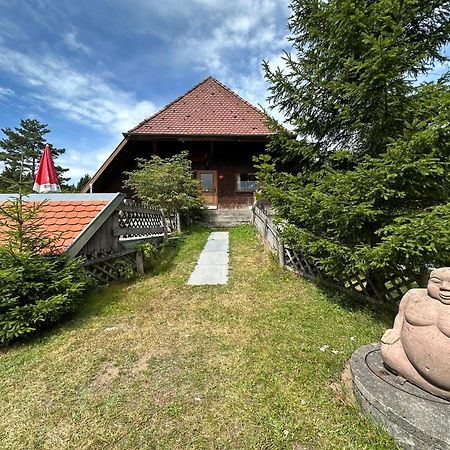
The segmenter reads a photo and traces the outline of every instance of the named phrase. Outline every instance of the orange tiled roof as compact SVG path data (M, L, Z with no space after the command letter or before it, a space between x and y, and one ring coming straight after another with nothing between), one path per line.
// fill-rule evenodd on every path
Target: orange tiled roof
M79 235L100 212L109 203L106 201L63 201L59 202L50 202L45 205L43 213L43 225L51 235L60 236L56 244L61 249L67 249Z
M52 237L57 237L55 244L56 248L62 252L66 251L73 243L78 236L86 229L91 222L103 209L110 202L106 200L95 201L85 200L79 200L75 201L48 201L44 205L40 215L42 226Z
M199 135L266 136L271 133L266 124L265 114L258 109L240 97L224 85L210 77L205 80L152 116L149 117L128 132L133 134L168 135Z

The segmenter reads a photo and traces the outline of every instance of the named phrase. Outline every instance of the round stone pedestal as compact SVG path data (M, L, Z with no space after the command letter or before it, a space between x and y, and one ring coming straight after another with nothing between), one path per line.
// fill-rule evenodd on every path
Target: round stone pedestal
M432 395L389 372L383 365L380 350L380 344L369 344L360 348L353 353L350 362L353 380L353 388L358 401L363 411L369 415L390 434L391 434L404 449L450 450L450 402Z

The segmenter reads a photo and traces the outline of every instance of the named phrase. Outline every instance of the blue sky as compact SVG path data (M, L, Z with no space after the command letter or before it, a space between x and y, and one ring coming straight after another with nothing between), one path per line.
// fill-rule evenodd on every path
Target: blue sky
M288 48L286 26L289 15L289 0L18 0L0 0L0 128L18 126L20 119L30 117L48 124L52 132L47 136L50 143L68 150L57 162L68 169L74 183L85 173L93 174L121 140L121 134L208 76L214 76L252 103L266 106L266 87L260 63L265 59L275 66L281 63L282 49Z

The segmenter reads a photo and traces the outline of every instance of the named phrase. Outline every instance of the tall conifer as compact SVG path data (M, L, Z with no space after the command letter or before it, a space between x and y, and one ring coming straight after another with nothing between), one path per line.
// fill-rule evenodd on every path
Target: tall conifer
M280 218L285 219L284 236L295 247L307 255L332 276L367 274L381 286L388 275L405 269L425 272L430 265L450 264L450 170L450 91L446 76L425 83L425 76L448 61L443 51L450 38L450 1L434 0L298 0L291 3L292 14L288 25L293 52L285 54L285 67L272 70L266 62L264 66L269 86L271 103L284 113L291 132L273 123L275 134L269 145L269 151L276 151L281 161L289 161L294 173L279 172L275 161L264 156L260 161L260 186L277 210Z

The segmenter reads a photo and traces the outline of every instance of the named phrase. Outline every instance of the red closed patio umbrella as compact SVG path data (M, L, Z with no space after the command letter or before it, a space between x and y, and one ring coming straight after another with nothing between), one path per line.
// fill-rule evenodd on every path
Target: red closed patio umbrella
M49 146L48 144L47 144L40 162L35 181L33 188L33 190L39 193L57 192L61 192L59 182Z

